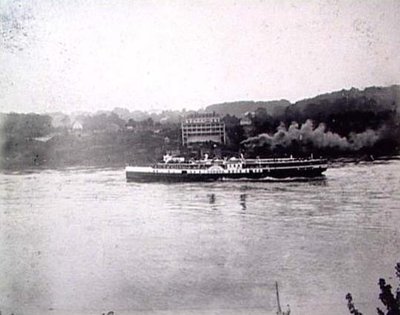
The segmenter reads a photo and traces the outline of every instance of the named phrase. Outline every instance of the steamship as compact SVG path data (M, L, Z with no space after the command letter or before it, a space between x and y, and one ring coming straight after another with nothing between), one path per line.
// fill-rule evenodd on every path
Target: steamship
M203 160L187 160L182 157L174 157L167 154L164 157L162 162L147 166L126 166L125 171L127 181L143 181L147 182L152 181L180 182L211 181L233 179L256 180L261 180L269 178L305 178L320 177L328 167L326 159L316 158L311 157L306 159L292 158L294 157L287 158L249 159L232 157L228 159L208 159L207 154Z

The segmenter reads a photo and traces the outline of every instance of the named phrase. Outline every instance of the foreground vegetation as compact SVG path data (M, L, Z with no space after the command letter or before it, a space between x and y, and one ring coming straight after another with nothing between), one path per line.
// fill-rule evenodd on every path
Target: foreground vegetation
M377 310L378 315L400 315L400 284L398 287L395 294L393 294L391 285L386 283L385 279L380 278L378 283L380 290L379 298L385 308L385 311L378 307ZM352 296L349 292L346 296L347 304L349 310L351 314L358 315L362 315L362 313L355 307ZM400 263L397 263L395 268L397 277L400 282Z

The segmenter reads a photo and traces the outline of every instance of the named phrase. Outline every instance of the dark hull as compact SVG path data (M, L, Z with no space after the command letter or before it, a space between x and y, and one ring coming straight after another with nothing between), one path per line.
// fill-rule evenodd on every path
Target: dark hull
M290 178L309 178L320 177L327 167L309 168L296 168L274 169L265 170L261 173L246 173L238 174L240 173L218 174L193 174L159 173L137 172L126 172L126 177L127 181L146 182L202 182L233 179L250 180L262 180L268 178L275 178L279 179Z

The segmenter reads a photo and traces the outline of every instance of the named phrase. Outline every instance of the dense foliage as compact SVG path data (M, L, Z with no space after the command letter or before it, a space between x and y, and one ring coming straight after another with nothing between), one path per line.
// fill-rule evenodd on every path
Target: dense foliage
M39 137L44 136L50 133L52 129L51 117L47 115L42 115L30 113L31 114L21 114L11 113L6 115L1 113L0 120L0 130L2 135L10 136L29 137Z

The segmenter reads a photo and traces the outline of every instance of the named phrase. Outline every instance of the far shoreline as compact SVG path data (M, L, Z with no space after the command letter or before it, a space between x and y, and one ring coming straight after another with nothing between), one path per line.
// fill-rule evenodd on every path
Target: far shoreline
M0 172L4 174L10 174L19 173L26 174L35 173L43 171L77 171L81 170L85 171L92 170L123 170L129 163L122 164L120 163L106 163L95 165L92 164L88 165L83 164L69 165L61 165L57 166L53 165L21 166L14 165L10 167L0 167ZM400 154L393 155L389 155L373 157L366 156L358 157L360 156L348 157L339 157L331 158L327 157L329 165L334 168L339 167L343 164L345 165L350 164L357 164L361 163L366 164L371 163L371 164L379 162L400 160ZM150 165L154 163L143 163L140 165Z

